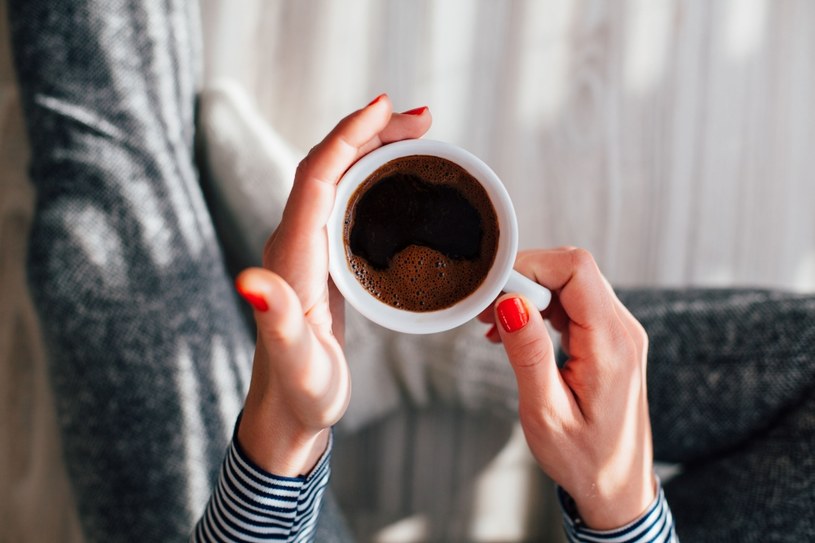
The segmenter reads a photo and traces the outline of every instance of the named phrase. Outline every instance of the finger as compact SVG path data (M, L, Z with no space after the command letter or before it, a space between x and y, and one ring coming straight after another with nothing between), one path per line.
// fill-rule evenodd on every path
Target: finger
M332 332L339 342L340 346L344 348L345 327L345 306L344 299L332 279L330 277L328 283L329 306L332 319Z
M390 99L385 95L381 95L370 104L344 118L321 143L314 147L309 154L300 164L283 219L285 223L298 231L311 232L325 224L333 206L336 184L347 169L362 156L382 145L405 139L421 137L429 128L432 121L429 109L425 109L418 114L393 114Z
M487 324L494 324L495 322L494 303L489 306L482 311L476 318L481 322Z
M411 139L418 138L425 134L432 123L432 117L429 108L423 107L412 110L412 113L393 113L386 127L376 136L360 148L359 156L362 156L382 145L406 139Z
M576 326L584 333L586 346L598 352L615 347L621 339L628 336L618 318L613 301L606 287L604 279L591 254L582 249L563 250L528 252L521 253L516 261L516 269L556 293L560 304L569 321L568 327Z
M555 330L562 333L568 329L569 319L558 298L556 293L553 295L549 305L542 313L544 319L549 320Z
M258 334L268 349L281 356L275 358L298 359L306 360L312 342L302 306L298 297L288 284L277 274L262 268L250 268L240 273L236 280L236 289L254 308Z
M311 235L325 225L333 207L336 185L342 175L360 155L362 147L377 136L387 125L391 117L392 109L390 101L386 95L382 95L367 106L345 117L337 125L299 164L290 196L285 207L280 227L289 232L298 232L304 235Z
M497 327L497 324L492 324L485 334L485 338L489 341L493 343L500 343L501 339L500 334Z
M647 364L648 338L646 331L642 325L622 302L607 279L603 277L607 289L613 301L615 309L620 319L625 327L637 350L642 370L644 371Z
M519 402L548 417L559 418L571 412L576 404L573 395L564 382L556 365L553 345L542 317L521 295L507 294L498 299L495 308L497 327L509 360L515 373L519 392Z
M269 370L280 383L285 383L286 390L294 393L291 400L303 418L310 419L315 427L325 427L325 420L336 421L344 411L348 395L340 392L350 387L350 381L342 369L342 354L338 347L334 348L315 334L309 325L299 298L293 289L278 275L263 268L250 268L240 273L236 280L237 291L254 306L258 335L258 349L262 351Z
M640 328L642 328L639 322L622 302L617 295L615 290L605 276L602 277L607 290L614 304L615 310L617 311L618 315L624 322L629 329L632 332Z
M490 325L484 335L487 340L493 343L501 343L500 335L497 329L497 325L495 321L495 314L494 303L485 308L476 318L480 322Z

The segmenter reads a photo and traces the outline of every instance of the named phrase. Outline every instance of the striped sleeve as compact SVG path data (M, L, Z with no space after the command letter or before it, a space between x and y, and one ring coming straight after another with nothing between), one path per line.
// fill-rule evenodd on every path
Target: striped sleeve
M203 515L196 526L191 538L191 543L280 541L285 542L309 542L313 540L320 505L330 474L329 462L333 440L332 436L325 452L309 475L298 477L283 477L274 475L261 469L248 458L234 438L228 449L217 484Z
M564 528L568 539L570 543L581 543L585 542L598 543L606 542L615 543L678 543L679 539L676 535L672 516L662 488L658 481L657 496L649 507L639 518L620 528L606 531L598 531L587 528L577 514L573 499L559 486L557 492L563 515Z

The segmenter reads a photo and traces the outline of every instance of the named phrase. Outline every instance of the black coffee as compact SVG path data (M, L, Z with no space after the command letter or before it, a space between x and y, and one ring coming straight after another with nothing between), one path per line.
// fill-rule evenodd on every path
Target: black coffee
M412 311L433 311L449 307L474 292L483 281L492 265L496 254L499 230L495 211L484 188L460 166L439 157L417 155L396 159L382 166L364 181L351 197L345 216L344 237L348 264L358 280L371 294L391 306Z

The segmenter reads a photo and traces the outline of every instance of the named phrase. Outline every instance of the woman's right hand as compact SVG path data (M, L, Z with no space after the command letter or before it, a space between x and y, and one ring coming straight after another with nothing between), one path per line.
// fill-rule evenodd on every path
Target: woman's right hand
M543 470L574 499L579 513L588 527L599 530L618 528L639 517L656 498L651 433L646 387L647 336L643 328L619 300L586 250L570 249L522 252L516 260L516 270L551 290L554 300L542 315L520 295L510 293L499 298L491 309L481 315L481 321L498 323L488 335L493 341L502 341L517 379L519 394L519 416L530 449ZM557 367L552 343L544 322L545 317L561 335L561 344L569 358L562 370Z
M252 268L241 273L236 282L237 289L254 307L258 333L250 387L237 437L243 449L257 465L276 475L293 476L308 473L326 448L329 428L344 414L350 398L350 377L342 350L343 302L338 292L329 282L326 224L334 203L337 181L356 160L383 144L423 136L432 122L427 107L400 114L393 112L389 97L381 95L367 106L345 117L320 144L314 147L300 164L279 226L266 244L262 268Z

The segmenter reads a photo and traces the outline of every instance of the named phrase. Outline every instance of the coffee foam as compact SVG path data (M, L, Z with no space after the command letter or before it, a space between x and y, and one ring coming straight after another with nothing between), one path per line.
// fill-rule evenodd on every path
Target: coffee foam
M460 166L439 157L423 156L411 156L394 160L381 167L366 180L352 197L352 202L357 201L373 184L397 171L415 175L430 183L437 183L452 186L464 196L477 211L481 220L482 232L480 255L476 260L453 259L427 246L410 245L395 255L387 269L377 269L369 264L365 259L351 253L346 245L346 255L349 267L361 285L371 294L385 303L397 308L413 311L434 311L451 306L474 292L484 280L494 261L499 235L496 213L483 187ZM353 224L353 211L355 205L351 204L346 216L346 241Z

